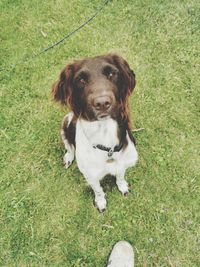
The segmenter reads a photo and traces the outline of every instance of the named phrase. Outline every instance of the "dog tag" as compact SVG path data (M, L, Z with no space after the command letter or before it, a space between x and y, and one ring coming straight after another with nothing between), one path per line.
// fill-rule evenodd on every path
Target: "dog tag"
M115 161L114 160L113 158L110 158L106 160L107 163L111 163Z

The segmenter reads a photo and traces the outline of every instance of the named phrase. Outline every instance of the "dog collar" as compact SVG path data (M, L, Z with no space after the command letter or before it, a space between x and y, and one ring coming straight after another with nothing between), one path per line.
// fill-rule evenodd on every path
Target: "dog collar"
M112 157L112 156L114 152L118 152L122 149L123 145L123 143L120 144L116 146L112 149L111 147L106 147L102 145L98 144L97 145L93 145L93 148L95 149L99 148L97 149L108 152L108 157Z

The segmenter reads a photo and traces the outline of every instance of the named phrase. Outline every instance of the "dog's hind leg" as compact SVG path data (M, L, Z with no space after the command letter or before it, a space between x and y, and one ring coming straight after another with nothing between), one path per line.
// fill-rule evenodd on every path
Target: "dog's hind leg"
M63 159L63 161L65 168L68 168L72 163L74 159L75 154L75 150L74 146L69 144L68 140L65 138L65 134L63 130L61 130L61 137L64 144L65 148L67 151L64 156Z
M75 153L75 123L73 123L72 118L73 120L73 115L71 112L64 117L62 124L61 133L61 138L67 151L64 156L63 159L64 164L67 169L72 163L74 159Z

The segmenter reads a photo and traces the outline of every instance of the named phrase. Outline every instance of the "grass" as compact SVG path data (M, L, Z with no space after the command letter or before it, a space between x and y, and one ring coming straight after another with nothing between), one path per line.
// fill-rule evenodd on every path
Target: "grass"
M136 253L136 266L148 266L199 267L200 238L199 225L200 220L199 201L200 190L199 177L200 164L199 159L200 145L199 141L200 59L199 54L200 32L200 2L195 0L187 1L138 0L132 1L112 0L105 8L98 17L63 44L53 49L32 61L18 65L13 69L1 72L1 167L0 192L0 266L43 266L98 267L105 266L112 247L118 240L125 239L134 245ZM50 89L63 65L75 58L107 53L117 52L127 59L136 74L137 80L136 90L130 101L133 127L145 127L145 132L135 134L140 158L136 167L128 170L126 176L131 186L131 192L128 198L122 197L115 186L104 183L109 207L105 213L99 214L92 204L93 195L75 164L67 171L62 167L61 162L64 151L59 135L59 127L66 110L53 103L50 94ZM1 0L1 59L2 67L9 66L39 51L60 38L80 24L101 5L102 1L79 1L41 1Z

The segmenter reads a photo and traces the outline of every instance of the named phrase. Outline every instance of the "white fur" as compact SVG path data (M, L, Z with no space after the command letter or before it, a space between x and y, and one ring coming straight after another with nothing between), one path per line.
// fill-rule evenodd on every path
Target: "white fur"
M78 119L76 126L76 135L75 139L76 145L76 151L75 151L77 163L80 171L81 171L87 181L94 191L95 195L95 201L97 206L100 211L104 210L106 207L106 202L105 195L101 186L100 185L100 181L105 175L110 174L116 176L116 182L119 190L124 194L128 193L128 185L124 178L125 172L128 167L135 165L138 158L137 152L133 143L130 139L127 132L127 138L128 144L125 149L122 149L118 152L114 152L112 157L113 161L111 162L107 162L108 158L108 152L93 148L93 145L100 144L104 146L113 148L120 143L117 136L117 122L110 118L105 120L90 122L82 119ZM66 148L68 151L65 155L66 161L70 160L72 162L74 155L74 147L68 144L67 140L62 138ZM68 113L68 122L70 116L72 120L72 113Z
M63 159L64 164L66 169L71 165L74 159L75 151L75 149L73 145L69 144L68 140L65 138L65 134L63 129L61 129L61 137L64 144L65 148L67 151L64 156ZM62 125L67 118L68 121L68 125L67 125L68 127L71 122L73 118L73 112L71 112L67 114L64 118L62 123Z

